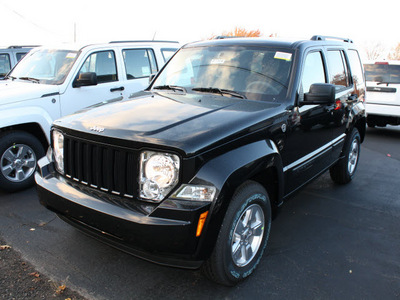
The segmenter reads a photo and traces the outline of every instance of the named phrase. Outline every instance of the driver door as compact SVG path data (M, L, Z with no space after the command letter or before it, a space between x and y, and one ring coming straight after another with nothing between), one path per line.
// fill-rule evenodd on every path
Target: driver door
M331 164L331 146L333 131L331 124L331 107L325 104L312 104L294 106L293 114L284 149L282 151L282 156L284 167L284 173L286 180L285 193L288 194L304 184L324 170ZM299 104L304 100L304 93L308 93L312 84L317 83L327 83L327 69L322 51L309 51L305 56L299 89Z
M116 58L113 50L107 50L92 53L87 57L80 69L75 78L77 78L80 73L91 72L96 73L98 83L97 85L74 87L72 83L61 97L61 114L66 115L71 114L83 108L105 101L119 100L123 98L123 93L124 87L118 75Z

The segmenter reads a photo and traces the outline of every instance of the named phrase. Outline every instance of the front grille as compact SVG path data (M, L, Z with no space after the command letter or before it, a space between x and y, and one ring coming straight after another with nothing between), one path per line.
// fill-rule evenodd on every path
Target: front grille
M64 161L65 175L69 178L73 180L96 189L122 196L132 198L137 192L137 183L138 165L137 158L134 152L124 148L120 148L112 146L74 138L69 136L64 136Z

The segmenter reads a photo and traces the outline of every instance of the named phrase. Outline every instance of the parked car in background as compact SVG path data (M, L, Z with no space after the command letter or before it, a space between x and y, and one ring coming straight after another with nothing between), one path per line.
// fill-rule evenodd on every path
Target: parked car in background
M7 75L0 85L0 108L2 116L0 120L0 188L4 190L13 191L25 188L34 183L33 175L37 164L37 160L45 154L45 150L48 146L50 129L53 120L81 109L102 102L113 102L130 98L135 92L145 89L149 83L149 76L157 72L179 47L178 42L160 41L131 41L79 46L75 45L65 45L35 48Z
M375 61L364 64L365 73L367 85L366 110L367 114L367 123L369 127L392 125L400 125L400 61Z
M55 121L52 130L52 146L41 160L35 177L41 203L69 223L109 244L151 261L166 265L190 268L201 268L210 279L225 285L235 285L253 272L262 257L270 232L272 214L289 196L328 169L333 181L339 184L349 183L356 173L360 152L366 129L364 101L365 80L358 52L351 40L315 36L310 40L298 41L250 38L211 40L185 45L173 56L147 89L126 100L102 105Z
M0 79L3 79L10 70L35 46L10 46L10 47L2 49L0 49Z

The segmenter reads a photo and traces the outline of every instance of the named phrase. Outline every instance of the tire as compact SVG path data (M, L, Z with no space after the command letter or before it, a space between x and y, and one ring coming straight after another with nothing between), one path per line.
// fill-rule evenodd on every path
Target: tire
M4 133L0 137L0 189L11 192L22 190L34 185L34 175L37 165L37 160L45 155L45 153L42 145L36 137L28 133L20 131L12 131Z
M233 286L246 278L254 271L260 260L266 247L269 235L271 224L271 206L267 191L259 184L249 180L236 190L227 211L221 227L215 247L211 256L202 266L202 270L206 277L220 284L228 286ZM248 217L250 217L250 222L246 222Z
M343 149L343 153L344 157L340 159L337 163L330 168L330 174L331 178L335 183L340 184L346 184L350 182L353 178L356 172L358 164L360 152L360 146L361 142L360 135L357 129L355 127L346 141Z
M367 126L370 128L375 128L376 124L372 121L367 121Z

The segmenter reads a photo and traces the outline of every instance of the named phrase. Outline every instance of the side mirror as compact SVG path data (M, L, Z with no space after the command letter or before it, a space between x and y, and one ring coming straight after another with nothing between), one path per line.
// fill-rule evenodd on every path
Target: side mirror
M73 87L90 86L97 85L98 83L97 77L96 73L92 72L87 72L83 73L80 73L78 78L74 81L73 86Z
M323 83L317 83L311 85L309 92L304 94L304 101L300 103L303 105L324 104L329 105L334 104L336 99L336 92L335 85L331 84Z

